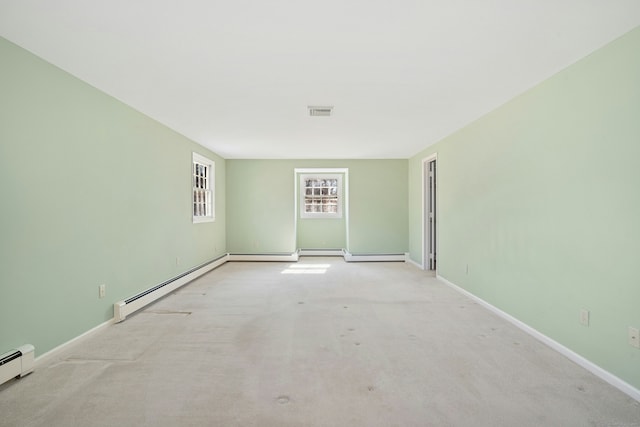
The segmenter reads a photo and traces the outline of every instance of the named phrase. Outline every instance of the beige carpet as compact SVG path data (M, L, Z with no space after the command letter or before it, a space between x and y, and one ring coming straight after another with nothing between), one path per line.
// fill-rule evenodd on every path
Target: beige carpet
M0 426L518 426L597 426L640 427L640 404L412 265L400 263L345 263L339 258L302 258L299 263L228 263L126 320L103 330L60 353L33 374L0 386Z

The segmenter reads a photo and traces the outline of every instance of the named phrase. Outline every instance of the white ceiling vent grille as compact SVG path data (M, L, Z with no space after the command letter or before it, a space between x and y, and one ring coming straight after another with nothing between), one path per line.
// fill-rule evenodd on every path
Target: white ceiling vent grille
M317 116L326 117L331 116L333 108L332 106L308 106L309 114L311 116Z

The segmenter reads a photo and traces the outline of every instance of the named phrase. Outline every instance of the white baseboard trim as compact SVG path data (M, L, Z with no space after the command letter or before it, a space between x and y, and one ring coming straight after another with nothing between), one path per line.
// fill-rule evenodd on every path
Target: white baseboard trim
M36 357L34 361L36 368L44 365L59 353L63 350L89 337L111 325L115 323L115 319L112 318L71 339L68 341L59 345L52 349L41 355Z
M298 252L300 256L338 256L342 257L344 254L344 249L299 249Z
M344 258L346 262L404 262L406 258L405 254L352 254L344 250Z
M297 262L299 258L298 251L290 254L228 254L228 261L234 262L235 261L246 261L251 262L256 261L285 262Z
M535 338L593 374L629 396L640 403L640 390L580 355L540 332L514 317L448 280L437 274L439 280L461 293L475 301L492 312Z

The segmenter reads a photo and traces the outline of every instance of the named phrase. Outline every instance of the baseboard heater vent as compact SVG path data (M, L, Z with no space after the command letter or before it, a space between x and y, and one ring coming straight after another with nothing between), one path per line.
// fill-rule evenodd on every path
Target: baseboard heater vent
M228 261L233 262L235 261L244 262L297 262L299 258L298 252L292 253L280 253L258 254L228 254Z
M34 345L26 344L4 354L0 355L0 385L14 378L20 378L32 372L33 372L34 360Z
M338 256L343 257L345 253L344 249L319 249L308 248L304 249L299 249L298 252L300 256L327 256L331 257L334 256Z
M127 316L184 285L204 274L214 269L228 261L228 254L225 255L200 265L177 276L139 293L125 300L114 303L114 318L115 322L120 322L126 319Z
M345 250L344 258L346 262L405 262L408 258L408 254L352 254L346 251Z

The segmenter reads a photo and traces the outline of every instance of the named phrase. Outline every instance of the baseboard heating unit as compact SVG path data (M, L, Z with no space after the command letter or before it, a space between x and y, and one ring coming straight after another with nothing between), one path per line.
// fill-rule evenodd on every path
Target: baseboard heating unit
M258 254L228 254L228 261L233 262L237 261L242 262L297 262L299 258L298 251L293 253L280 253Z
M114 303L114 318L115 322L120 322L126 319L127 316L175 290L204 274L214 269L228 261L228 254L225 255L200 265L175 277L137 294L125 300Z
M34 361L34 345L26 344L4 354L0 355L0 385L11 379L25 376L33 371Z
M406 262L409 254L353 254L345 251L344 258L346 262Z

